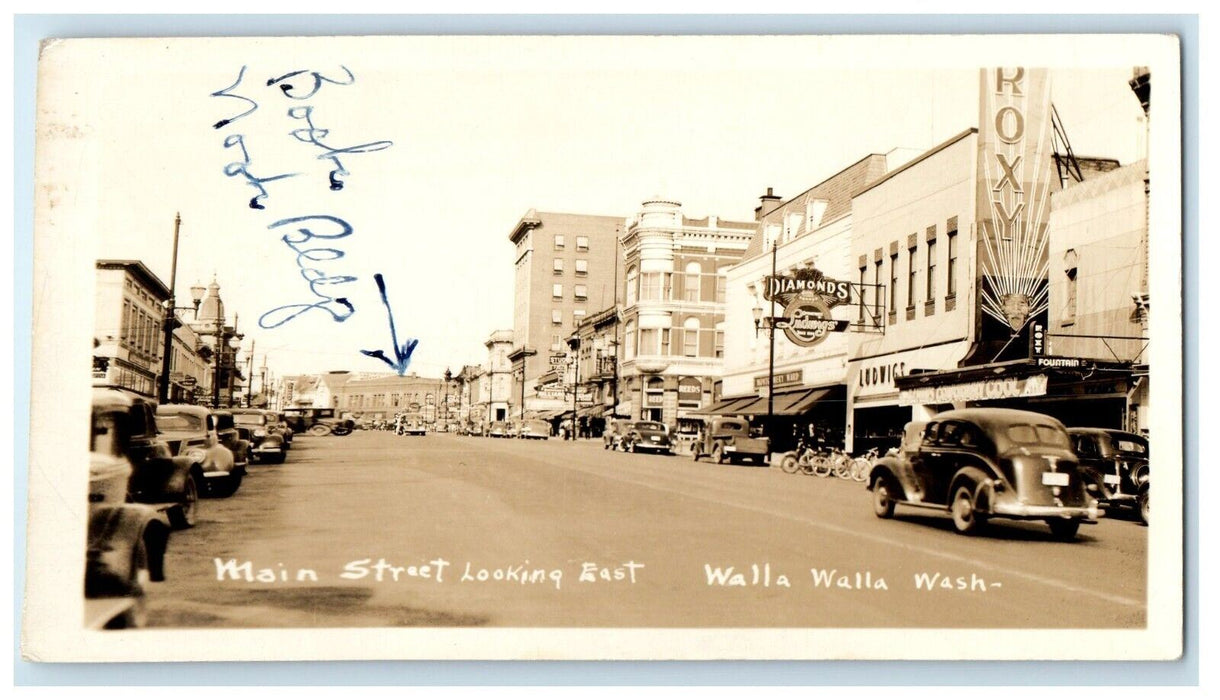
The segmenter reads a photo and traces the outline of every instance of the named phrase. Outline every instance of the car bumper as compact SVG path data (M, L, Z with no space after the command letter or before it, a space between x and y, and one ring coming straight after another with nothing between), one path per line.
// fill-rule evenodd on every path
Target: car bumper
M1096 504L1088 506L1043 506L1001 502L996 504L992 514L999 516L1018 519L1034 519L1057 518L1076 519L1086 521L1095 521L1106 512Z

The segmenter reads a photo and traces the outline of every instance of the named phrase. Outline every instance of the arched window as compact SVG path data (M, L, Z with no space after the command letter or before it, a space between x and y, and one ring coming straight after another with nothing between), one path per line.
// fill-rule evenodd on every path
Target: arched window
M686 265L685 270L683 296L683 301L695 302L700 300L701 277L702 267L698 262L691 262Z
M636 303L637 295L638 273L637 268L633 266L627 269L626 278L625 306L630 307Z
M684 355L688 357L694 357L698 356L700 322L697 317L691 316L684 323Z
M624 359L632 359L635 355L636 346L635 325L635 321L628 321L624 329L624 345Z

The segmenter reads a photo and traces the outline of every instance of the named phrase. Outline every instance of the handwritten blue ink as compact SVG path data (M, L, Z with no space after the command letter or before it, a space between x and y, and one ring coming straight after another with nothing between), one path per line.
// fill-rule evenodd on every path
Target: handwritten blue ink
M343 323L355 312L355 308L346 297L331 295L325 292L326 287L356 282L358 277L347 275L328 276L323 270L307 265L308 262L322 262L341 259L346 254L338 248L301 248L312 239L334 240L348 237L353 231L352 226L340 218L328 215L310 215L279 220L267 227L273 230L281 226L317 220L338 226L338 232L330 234L315 232L311 227L299 226L295 233L286 234L280 239L297 254L296 261L302 277L308 284L310 292L321 300L310 303L301 303L282 306L266 312L259 317L259 326L265 329L276 328L314 309L318 309L328 313L334 322Z
M330 159L336 168L329 173L330 189L335 191L343 189L344 182L337 177L340 175L350 175L337 156L341 154L354 154L374 152L386 149L393 145L393 141L383 140L359 145L340 148L330 147L320 140L329 136L329 129L315 127L312 120L313 106L302 106L290 108L287 114L292 118L306 121L307 127L291 130L290 135L302 142L317 146L327 152L317 156L319 160Z
M408 338L406 343L399 345L397 337L395 323L391 307L388 301L384 280L381 273L376 273L374 277L383 303L386 309L395 357L394 362L387 358L382 350L361 350L362 354L382 360L400 375L404 375L410 364L412 355L419 342L418 339Z
M239 134L233 134L225 138L223 144L225 148L238 147L241 152L242 160L233 162L226 165L223 170L226 176L233 177L240 175L244 176L248 184L258 190L259 194L250 199L249 208L261 210L266 208L259 202L270 195L262 183L278 180L294 176L299 173L290 173L261 178L254 176L247 167L252 163L244 142L244 137Z
M318 92L324 82L339 85L349 85L355 83L355 76L343 65L339 66L347 75L347 82L328 78L315 71L300 70L291 72L276 78L269 79L266 84L272 86L282 81L307 73L314 79L313 88L306 94L298 96L289 92L296 89L293 84L287 83L278 86L285 96L291 99L300 100L308 99Z
M243 65L240 70L237 79L232 85L210 94L213 97L227 97L241 100L249 103L251 107L237 116L221 120L212 125L214 129L219 129L252 113L257 110L258 104L253 99L243 96L235 94L230 94L229 91L238 86L242 80L247 67Z

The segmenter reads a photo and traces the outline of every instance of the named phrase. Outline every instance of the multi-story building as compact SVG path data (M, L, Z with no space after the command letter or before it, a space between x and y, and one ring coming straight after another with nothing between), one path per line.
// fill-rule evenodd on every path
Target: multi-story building
M95 300L95 335L93 367L94 383L120 387L151 397L157 396L157 381L161 370L165 305L170 295L167 286L139 260L97 260L97 282Z
M621 329L618 306L610 306L587 317L579 324L575 333L575 352L579 354L574 368L578 373L577 384L589 394L588 405L578 408L578 420L582 425L581 434L600 435L607 417L627 417L615 412L619 404L618 395L618 357L621 344Z
M509 359L514 347L514 333L510 330L499 330L493 332L485 343L487 350L487 360L480 380L478 405L482 406L485 423L508 420L510 409L513 399L514 381L513 377L514 369L513 361Z
M206 384L194 394L199 402L215 406L232 406L234 402L234 389L245 378L239 367L237 345L241 338L236 327L236 314L233 326L229 325L225 317L225 306L220 294L220 287L215 277L207 288L194 319L187 324L191 331L200 339L203 360L210 366Z
M657 198L643 202L641 211L627 222L621 241L624 258L624 292L622 298L623 343L619 375L620 412L633 418L674 423L686 414L710 404L722 371L725 338L724 321L727 270L741 259L753 235L756 222L723 221L713 216L696 220L683 216L680 202Z
M726 347L722 396L710 412L769 419L768 431L777 449L786 449L789 438L813 425L815 434L831 442L841 442L846 409L845 398L849 331L868 333L876 329L871 309L860 306L860 287L843 284L858 282L849 261L853 233L852 194L875 181L910 156L902 150L883 155L871 154L796 196L782 202L769 189L756 210L757 224L743 261L727 273ZM773 318L793 318L790 328L771 327ZM813 327L824 317L839 324L832 330Z
M618 233L623 221L622 217L540 212L531 209L514 226L508 237L515 247L515 283L513 347L508 356L513 368L512 417L563 409L562 400L539 391L538 379L552 369L552 356L562 356L566 350L565 341L591 309L600 309L614 303Z
M344 414L349 414L357 418L371 420L389 420L399 413L419 413L426 422L433 423L446 417L452 418L456 413L455 408L459 399L459 392L451 381L448 385L443 378L422 377L413 372L403 376L391 373L366 373L332 372L320 376L321 384L325 385L328 379L335 383L334 407ZM336 377L343 377L344 381L338 385Z

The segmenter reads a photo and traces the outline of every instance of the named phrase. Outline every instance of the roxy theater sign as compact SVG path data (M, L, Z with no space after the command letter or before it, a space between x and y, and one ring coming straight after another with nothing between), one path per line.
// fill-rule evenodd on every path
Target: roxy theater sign
M825 277L816 267L798 271L794 276L767 276L764 298L784 304L783 321L776 324L776 328L782 328L789 341L799 346L810 347L818 344L826 339L828 333L846 331L849 321L833 319L831 312L832 307L850 301L850 283Z

